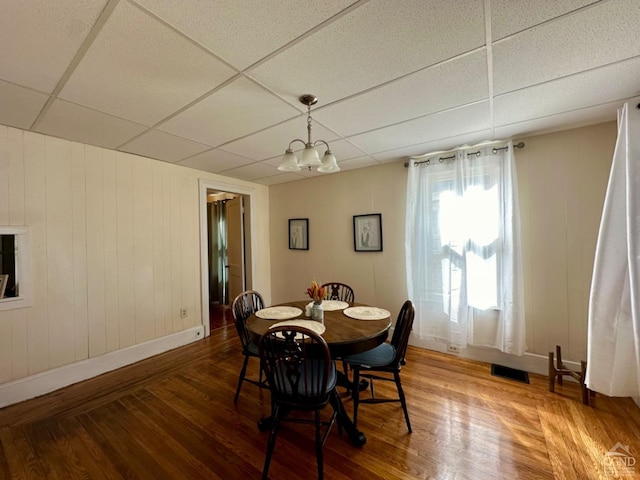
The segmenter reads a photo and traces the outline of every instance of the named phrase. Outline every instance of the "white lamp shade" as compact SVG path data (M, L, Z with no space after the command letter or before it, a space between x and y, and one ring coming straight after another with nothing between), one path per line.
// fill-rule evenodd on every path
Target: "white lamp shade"
M330 150L327 150L323 156L322 160L321 165L317 170L318 172L325 173L331 173L336 172L341 170L338 165L335 157Z
M301 166L316 167L320 166L321 162L317 150L311 146L307 145L302 152L302 158L300 164Z
M277 169L280 171L299 171L301 170L296 157L290 149L288 149L285 154L282 158L281 162Z

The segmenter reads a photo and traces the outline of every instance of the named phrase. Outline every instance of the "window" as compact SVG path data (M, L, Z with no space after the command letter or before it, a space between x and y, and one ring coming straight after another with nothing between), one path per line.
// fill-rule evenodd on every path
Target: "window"
M429 188L432 192L432 206L430 210L432 242L432 263L429 270L440 277L442 292L453 297L453 304L458 305L462 282L465 282L467 302L470 306L479 310L498 309L498 258L500 251L497 247L499 236L499 195L495 171L481 176L471 177L468 188L456 190L453 179L443 180L434 180ZM448 302L443 305L444 312L448 310Z
M483 147L469 155L467 150L458 150L454 155L442 158L437 156L422 163L409 165L407 193L405 254L409 297L417 307L414 333L418 338L431 339L463 347L468 344L494 347L506 352L520 354L524 352L524 310L519 238L519 222L514 163L510 150Z
M30 257L29 247L30 243L29 231L28 227L0 226L0 310L4 310L27 307L31 305L31 290Z
M0 298L16 297L18 293L16 286L15 250L15 235L0 235Z

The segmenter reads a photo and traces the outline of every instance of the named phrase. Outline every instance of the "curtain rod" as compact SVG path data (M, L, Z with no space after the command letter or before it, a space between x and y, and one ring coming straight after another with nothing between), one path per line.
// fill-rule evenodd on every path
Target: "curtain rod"
M442 162L455 159L456 154L444 157L439 157L438 161ZM503 147L494 147L491 152L495 154L499 151L509 149L508 145ZM521 141L521 142L513 145L514 148L518 148L520 149L525 147L525 143ZM418 165L424 163L430 163L432 159L426 159L428 160L416 161L413 165ZM480 156L481 153L478 149L478 151L467 153L467 156L474 156L472 155ZM403 167L407 167L411 164L409 162L405 162ZM430 156L434 154L426 154L424 155L420 155L420 157ZM447 153L446 151L440 153ZM476 145L479 146L485 146L483 145Z

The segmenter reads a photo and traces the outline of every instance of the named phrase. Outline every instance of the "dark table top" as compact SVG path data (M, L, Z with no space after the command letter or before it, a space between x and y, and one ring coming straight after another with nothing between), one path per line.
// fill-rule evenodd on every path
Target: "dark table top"
M333 357L340 357L359 353L376 347L386 340L391 323L391 316L381 320L360 320L351 318L345 315L341 309L332 311L324 311L324 322L326 329L322 335L328 345ZM261 335L267 331L270 326L281 321L276 319L270 320L259 318L254 314L247 319L247 327L255 342L257 343ZM304 315L305 308L309 301L298 301L278 304L284 306L294 306L302 309L302 314L297 318L305 320L311 320ZM349 306L366 306L359 303L350 303Z

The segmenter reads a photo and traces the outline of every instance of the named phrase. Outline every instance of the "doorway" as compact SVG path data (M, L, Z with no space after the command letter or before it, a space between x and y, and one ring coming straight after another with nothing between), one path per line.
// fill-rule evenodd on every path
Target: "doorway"
M244 290L252 288L253 267L251 259L251 226L252 222L251 207L251 190L244 192L226 185L200 180L201 218L202 305L203 321L206 337L210 334L211 329L220 328L232 323L231 304L236 296Z
M246 280L244 220L244 196L232 193L208 190L207 195L209 286L210 324L211 330L225 326L232 320L230 307L234 298L245 290Z

